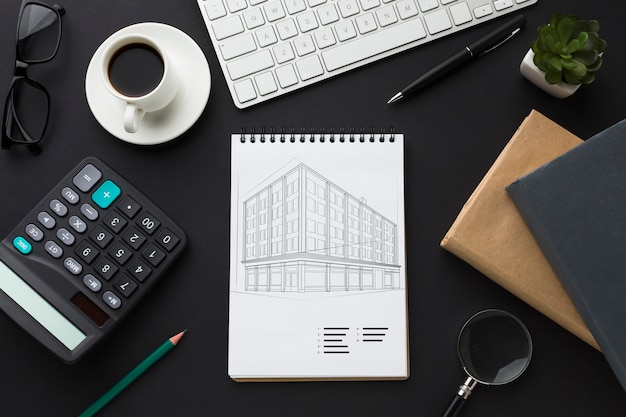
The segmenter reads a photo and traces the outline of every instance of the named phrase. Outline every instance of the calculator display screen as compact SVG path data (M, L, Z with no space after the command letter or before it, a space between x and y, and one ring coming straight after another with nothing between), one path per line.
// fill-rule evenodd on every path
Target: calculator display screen
M82 341L86 339L86 335L80 330L42 297L17 275L3 263L0 261L0 289L42 326L71 351L75 349Z

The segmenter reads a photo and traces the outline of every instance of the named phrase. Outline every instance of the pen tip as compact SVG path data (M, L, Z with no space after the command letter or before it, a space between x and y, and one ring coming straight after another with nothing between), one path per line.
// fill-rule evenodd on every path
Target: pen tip
M401 92L399 92L396 94L387 101L387 104L390 104L395 102L401 99L403 96Z

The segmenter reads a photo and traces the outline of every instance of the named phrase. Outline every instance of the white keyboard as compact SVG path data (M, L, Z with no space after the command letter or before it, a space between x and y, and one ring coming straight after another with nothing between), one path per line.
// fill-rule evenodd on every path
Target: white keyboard
M246 108L408 49L457 32L534 4L539 0L197 0L235 104L239 108Z

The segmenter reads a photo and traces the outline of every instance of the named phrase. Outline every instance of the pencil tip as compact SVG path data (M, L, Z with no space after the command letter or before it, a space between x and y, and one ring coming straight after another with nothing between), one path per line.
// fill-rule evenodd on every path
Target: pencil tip
M183 336L187 330L187 328L179 333L173 336L169 339L172 344L175 345L178 343Z

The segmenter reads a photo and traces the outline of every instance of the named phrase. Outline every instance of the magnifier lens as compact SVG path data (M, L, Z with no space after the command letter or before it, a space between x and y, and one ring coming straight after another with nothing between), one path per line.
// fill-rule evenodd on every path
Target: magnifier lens
M498 310L487 310L472 317L464 326L459 336L458 345L458 351L460 359L467 373L475 379L485 384L501 385L510 382L518 377L527 368L531 354L531 344L530 337L526 328L517 318L505 312Z
M521 321L511 314L501 310L490 309L479 312L469 319L462 328L458 338L458 354L465 371L469 377L459 388L456 395L444 413L442 417L452 417L456 416L478 382L489 385L499 385L508 383L519 377L525 370L529 364L532 352L532 343L529 332Z

